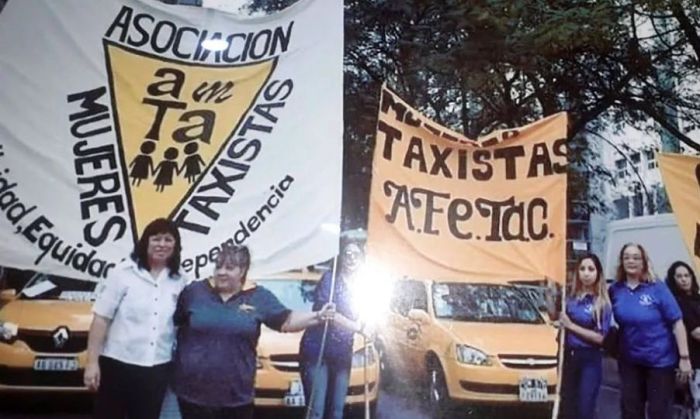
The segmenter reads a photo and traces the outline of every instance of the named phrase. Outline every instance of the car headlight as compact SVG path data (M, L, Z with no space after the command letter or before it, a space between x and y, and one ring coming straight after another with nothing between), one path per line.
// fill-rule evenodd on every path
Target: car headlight
M461 344L456 344L456 354L457 360L461 363L473 365L486 366L491 365L491 362L488 356L483 352L477 349L467 345Z
M12 343L16 340L18 332L18 325L13 323L7 322L0 322L0 342Z
M364 348L354 352L352 359L352 368L363 368L365 364L365 350ZM367 352L368 357L367 358L367 366L373 365L376 361L375 353L374 349L370 346Z

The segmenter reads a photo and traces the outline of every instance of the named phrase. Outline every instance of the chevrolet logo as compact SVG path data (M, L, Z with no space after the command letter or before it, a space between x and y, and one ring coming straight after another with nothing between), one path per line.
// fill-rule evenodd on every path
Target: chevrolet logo
M54 331L52 335L54 345L56 349L62 349L70 338L70 334L68 328L64 326L61 326Z

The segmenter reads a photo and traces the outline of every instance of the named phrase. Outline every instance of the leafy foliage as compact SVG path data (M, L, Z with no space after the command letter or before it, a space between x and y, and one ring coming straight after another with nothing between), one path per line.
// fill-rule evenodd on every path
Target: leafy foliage
M369 176L370 152L375 128L377 96L381 85L385 81L409 102L437 121L471 137L477 137L498 128L517 126L560 111L568 111L570 116L571 156L575 169L570 186L571 194L584 197L593 182L606 178L605 171L582 157L596 148L587 142L599 141L588 133L620 128L626 125L647 126L656 131L664 128L671 136L699 151L700 145L687 136L687 132L700 127L700 34L700 4L689 0L653 0L631 1L609 0L485 0L475 1L453 0L345 0L345 175L354 180L346 186L345 198L356 210L360 201L365 209L368 181L357 181ZM292 0L253 0L251 8L272 11L286 7ZM602 203L593 198L588 204L591 211L601 210ZM364 225L364 213L349 223Z

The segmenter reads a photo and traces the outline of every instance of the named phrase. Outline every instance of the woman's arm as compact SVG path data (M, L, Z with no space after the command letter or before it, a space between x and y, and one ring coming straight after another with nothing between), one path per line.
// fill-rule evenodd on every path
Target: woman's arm
M84 376L84 383L90 390L98 390L100 382L100 370L98 360L103 348L105 339L111 322L108 318L95 314L91 324L88 337L87 360Z
M604 338L602 334L594 330L588 329L578 325L571 321L565 313L561 313L560 318L561 324L567 329L588 342L598 345L602 345Z
M689 352L686 331L684 324L682 320L677 320L673 325L673 332L677 345L680 358L679 366L681 382L688 379L692 370L689 357Z
M696 340L700 341L700 327L697 327L691 331L690 334L693 339Z
M312 326L321 324L326 320L332 320L336 314L334 304L326 303L320 311L310 312L291 311L282 325L279 331L286 333L301 331Z
M333 318L334 323L344 328L349 331L366 335L365 324L359 320L357 321L351 319L345 316L340 313L336 313L334 319Z

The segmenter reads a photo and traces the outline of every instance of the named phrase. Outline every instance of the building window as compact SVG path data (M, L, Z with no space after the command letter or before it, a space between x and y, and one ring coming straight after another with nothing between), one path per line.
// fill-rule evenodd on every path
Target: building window
M616 177L619 179L624 179L627 175L627 161L623 158L615 161L616 173Z
M642 192L641 191L634 194L632 200L633 198L633 206L634 216L640 216L644 215L644 201Z
M671 206L665 188L658 186L654 186L654 193L656 200L656 209L657 213L668 213L672 212Z
M639 152L635 152L630 155L630 160L635 172L639 172L641 163L641 153Z
M630 218L629 203L627 197L622 197L614 200L614 206L616 210L617 218L619 219Z
M644 151L645 157L647 164L647 169L650 170L656 169L658 166L658 164L655 157L655 152L653 149L649 149Z

